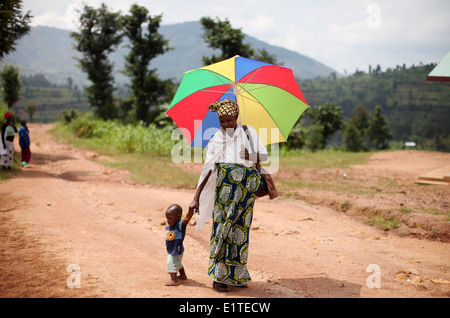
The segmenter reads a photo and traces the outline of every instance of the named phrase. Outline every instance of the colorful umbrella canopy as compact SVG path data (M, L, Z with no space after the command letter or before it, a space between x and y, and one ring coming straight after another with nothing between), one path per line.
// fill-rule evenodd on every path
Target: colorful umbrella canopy
M174 98L166 114L172 118L179 128L183 128L183 134L191 145L205 147L210 139L220 127L218 116L206 107L219 100L230 99L238 103L240 110L240 121L242 125L251 125L256 129L263 143L267 145L278 142L285 142L291 130L302 113L309 107L298 86L291 69L238 56L191 71L185 73Z

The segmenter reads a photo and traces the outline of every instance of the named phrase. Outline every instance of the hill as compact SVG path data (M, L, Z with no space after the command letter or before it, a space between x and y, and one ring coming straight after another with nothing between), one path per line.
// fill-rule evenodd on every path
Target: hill
M68 76L72 77L75 85L84 86L87 77L76 67L77 61L72 58L81 56L73 47L73 41L69 31L50 27L39 26L32 28L30 33L19 40L16 51L5 58L5 62L19 66L22 75L41 73L53 83L66 83ZM202 66L201 61L202 55L211 55L214 51L208 47L201 37L203 31L200 22L188 22L180 24L162 25L160 31L169 41L169 45L174 49L167 53L154 59L150 68L156 68L162 79L173 78L179 80L185 72ZM285 66L293 69L296 77L304 79L329 76L334 70L310 58L293 51L284 48L273 46L247 35L244 42L250 43L254 48L264 48L271 54L276 56L278 61L283 62ZM120 85L128 80L119 72L123 69L124 61L123 56L127 54L128 49L125 40L110 58L115 64L116 81Z
M394 69L388 69L384 71L379 67L369 73L359 72L344 78L331 77L311 80L299 80L299 85L306 99L311 106L317 106L332 102L342 107L344 116L348 118L352 116L357 106L364 105L371 113L377 105L381 105L383 114L388 120L395 140L399 142L414 141L423 149L430 149L450 152L450 128L448 124L450 117L450 87L449 83L428 82L426 78L428 73L434 68L434 64L409 67L398 66Z

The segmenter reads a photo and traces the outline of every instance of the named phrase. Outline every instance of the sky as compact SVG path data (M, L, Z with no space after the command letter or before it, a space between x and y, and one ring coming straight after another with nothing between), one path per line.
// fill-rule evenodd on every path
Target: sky
M71 30L76 30L79 13L77 9L82 9L84 3L97 9L103 1L113 11L120 11L125 14L134 3L147 8L151 15L163 15L162 24L172 24L198 20L205 16L223 19L228 18L233 28L239 28L245 33L268 43L298 52L332 68L342 74L351 74L358 70L368 72L369 64L374 68L379 64L383 70L405 64L409 66L439 62L450 50L450 1L446 0L318 0L314 1L298 0L230 0L224 1L202 0L23 0L23 11L30 10L33 17L31 26L42 25Z

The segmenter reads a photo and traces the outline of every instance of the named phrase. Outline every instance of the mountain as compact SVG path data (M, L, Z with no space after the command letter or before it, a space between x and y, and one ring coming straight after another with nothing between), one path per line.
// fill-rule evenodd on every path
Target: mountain
M30 33L19 40L16 51L6 57L3 61L18 66L22 75L28 75L41 73L53 83L66 83L69 76L73 79L74 84L81 86L86 84L86 75L76 66L77 62L73 57L81 57L80 53L73 48L74 41L70 36L70 31L50 27L38 26L31 29ZM157 70L162 79L173 78L180 81L183 73L202 66L201 59L203 55L212 55L215 51L207 47L201 36L203 30L200 22L187 22L179 24L162 25L159 30L169 41L169 45L174 49L154 59L150 67ZM246 36L244 41L256 49L264 48L286 67L292 68L295 76L301 79L307 79L321 77L328 77L334 70L308 57L287 49L271 45L250 36ZM123 69L124 60L123 56L128 52L126 41L123 41L116 51L109 58L114 62L116 80L118 84L127 82L127 78L119 72Z

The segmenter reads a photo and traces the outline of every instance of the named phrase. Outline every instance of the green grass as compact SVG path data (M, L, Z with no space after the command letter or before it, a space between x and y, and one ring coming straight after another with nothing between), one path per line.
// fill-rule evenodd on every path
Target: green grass
M403 186L397 183L394 179L390 178L389 178L383 177L385 178L380 178L378 179L380 186L388 188L399 188L403 187Z
M441 215L446 216L446 222L450 222L450 211L442 211L434 209L426 209L422 212L429 214L436 215Z
M383 217L379 216L380 217L375 217L371 218L368 220L368 224L372 226L376 225L380 230L387 231L389 230L398 228L399 224L397 220L393 219L389 220L384 219Z
M409 208L405 207L401 208L399 210L404 213L407 214L412 212L413 211Z
M14 152L13 163L13 165L11 171L7 170L3 170L3 166L0 167L0 184L8 180L12 177L19 171L22 169L21 164L20 157L20 153Z
M288 151L282 154L280 158L280 166L291 168L306 168L329 169L341 169L348 168L353 165L357 165L366 164L372 153L368 152L364 153L355 153L342 151L340 150L326 149L315 152L313 152L306 150Z
M442 211L434 209L425 209L424 212L430 214L437 215L441 215L450 216L450 211Z
M281 184L282 188L289 189L295 188L296 189L300 189L305 188L313 190L320 190L331 191L339 193L352 194L379 194L381 191L368 187L364 187L359 184L353 184L341 181L340 182L320 181L314 182L297 179L291 179L287 180L277 180L277 182ZM389 194L391 192L381 192L385 194Z
M99 161L99 163L112 168L123 169L130 171L130 178L140 183L155 185L164 185L179 188L195 188L198 181L199 175L183 171L181 165L177 165L169 163L166 157L154 157L138 153L134 154L127 154L122 153L113 157L118 162L103 161Z

